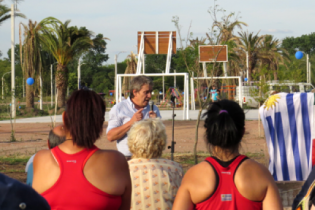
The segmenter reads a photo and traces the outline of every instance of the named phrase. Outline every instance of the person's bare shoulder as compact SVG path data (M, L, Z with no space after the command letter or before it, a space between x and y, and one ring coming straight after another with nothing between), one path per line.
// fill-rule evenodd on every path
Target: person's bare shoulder
M98 150L99 155L98 153L99 156L100 154L100 157L106 158L110 157L113 158L117 158L119 160L126 160L124 155L118 151L114 150Z
M240 165L238 171L242 174L246 176L246 174L249 176L260 178L264 178L268 180L271 178L272 179L271 175L267 168L261 164L251 159L247 159Z
M215 173L213 169L208 162L204 161L194 166L187 171L183 179L181 184L185 188L190 192L193 203L197 203L201 202L211 195L214 192L216 184L216 178Z
M186 173L184 177L185 180L182 180L189 183L192 182L194 182L199 180L198 178L202 177L203 175L203 173L200 173L205 171L209 172L212 170L209 170L210 164L205 161L204 161L200 163L196 165L195 165L189 169Z
M34 166L39 164L46 163L54 159L53 158L53 157L50 150L48 149L43 149L45 150L41 150L36 153L34 159L33 164Z
M236 172L235 177L235 184L239 192L246 198L250 200L259 201L263 200L265 196L267 189L270 184L274 184L273 178L267 168L261 164L253 160L249 159L247 159L241 164Z
M121 153L117 151L113 150L98 150L96 154L97 158L100 163L105 164L108 166L112 166L116 168L119 168L128 166L125 156Z

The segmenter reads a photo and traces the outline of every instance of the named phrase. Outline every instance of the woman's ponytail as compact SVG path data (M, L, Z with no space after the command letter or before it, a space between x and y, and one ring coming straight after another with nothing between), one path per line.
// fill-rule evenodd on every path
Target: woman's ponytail
M221 149L237 150L238 148L244 132L245 120L245 115L242 109L236 102L227 100L223 100L221 101L212 103L207 112L203 115L206 117L204 126L206 129L206 142L212 146L217 146L223 148Z

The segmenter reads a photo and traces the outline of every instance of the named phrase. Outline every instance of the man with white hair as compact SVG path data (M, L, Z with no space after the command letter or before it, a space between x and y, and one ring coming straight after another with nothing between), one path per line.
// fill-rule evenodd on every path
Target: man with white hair
M117 147L118 151L125 155L126 159L128 160L131 158L132 154L129 150L127 143L127 134L131 127L134 123L143 119L154 118L159 117L161 118L159 110L154 104L151 112L149 102L152 96L153 82L149 77L141 75L133 78L130 83L130 95L127 99L122 101L114 106L109 113L109 118L107 130L107 139L112 142L117 140Z

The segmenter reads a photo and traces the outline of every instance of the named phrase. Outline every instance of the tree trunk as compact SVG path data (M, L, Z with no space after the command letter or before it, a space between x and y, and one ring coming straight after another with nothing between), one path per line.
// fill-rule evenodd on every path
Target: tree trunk
M128 77L124 77L122 87L122 92L121 93L125 94L126 97L126 92L129 90L130 78Z
M56 81L58 93L58 108L65 107L66 100L66 96L67 78L68 74L66 66L58 63L57 65L56 80L58 81Z
M249 65L248 72L248 78L247 78L250 85L252 83L250 83L252 80L252 70L251 65Z
M247 78L250 85L252 83L250 83L252 80L252 73L254 68L252 67L255 66L255 64L254 66L252 59L253 61L253 55L252 57L250 53L248 59L248 78Z
M199 80L197 80L197 87L198 89L197 94L199 106L199 110L197 120L195 127L195 139L193 151L194 155L194 158L195 164L198 164L197 147L198 143L198 132L200 120L200 118L202 111L203 108L201 99L200 98L201 91L200 90L200 86L201 86L199 82Z
M26 84L26 108L34 108L34 95L33 86L31 85Z
M200 103L200 106L198 114L197 121L195 127L195 135L194 150L194 158L195 164L198 164L197 147L198 141L198 132L200 120L200 118L202 111L202 107Z
M275 69L274 71L274 80L278 80L277 75L277 71Z

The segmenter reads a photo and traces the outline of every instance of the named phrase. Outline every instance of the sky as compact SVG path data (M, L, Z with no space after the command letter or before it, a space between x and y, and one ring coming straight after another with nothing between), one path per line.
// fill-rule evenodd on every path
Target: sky
M182 37L186 37L190 23L194 37L206 37L205 35L209 30L213 22L208 12L209 8L214 5L214 0L136 0L132 1L128 0L87 0L25 0L18 5L18 9L27 16L27 19L17 18L15 22L15 42L18 43L18 24L21 22L26 24L30 18L30 20L39 22L46 17L52 16L62 21L71 20L70 25L75 25L79 27L84 26L96 34L101 33L108 38L106 52L109 56L109 60L105 64L113 64L115 55L119 53L118 62L123 61L131 51L137 54L137 31L175 31L176 29L172 20L172 16L178 16L181 27ZM311 21L315 19L315 1L309 0L230 0L217 0L215 4L226 10L226 15L231 12L240 13L240 20L248 24L248 27L242 28L247 31L263 34L271 34L280 39L290 36L299 36L313 32L314 23ZM0 26L0 49L3 54L2 58L7 56L7 52L10 47L11 37L11 21L9 20ZM4 4L10 6L13 1L5 0ZM176 45L179 46L178 40Z

